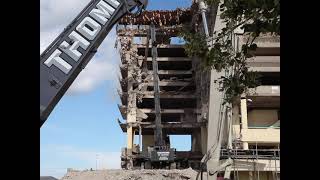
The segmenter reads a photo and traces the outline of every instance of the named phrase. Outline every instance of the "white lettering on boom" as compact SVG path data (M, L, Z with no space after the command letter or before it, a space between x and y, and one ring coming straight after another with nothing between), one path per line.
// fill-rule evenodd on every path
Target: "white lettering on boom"
M95 6L99 9L93 9L89 14L90 16L100 23L100 24L105 25L106 23L110 18L113 13L114 13L115 9L108 4L103 1L101 1Z
M85 17L82 21L75 29L79 32L72 31L68 37L73 41L69 44L68 42L64 41L60 44L59 48L74 60L77 61L81 58L82 54L78 50L79 46L85 50L89 47L90 43L88 40L94 40L102 28L101 25L105 25L111 17L115 10L120 4L117 0L102 0L96 5L97 9L92 9L89 15L92 17ZM49 57L44 63L49 69L53 65L59 69L66 74L70 73L72 66L59 56L63 53L59 50L57 48Z
M79 47L84 48L82 49L86 50L90 44L89 42L76 32L74 31L68 36L72 41L73 39L73 43L71 43L71 45L65 41L62 42L60 46L60 49L65 53L70 56L73 60L78 61L82 55L78 50Z
M44 63L46 66L51 67L53 65L60 69L62 71L66 74L70 73L69 72L72 68L73 67L60 57L58 56L60 56L62 52L57 49L57 50L54 51L51 55Z
M95 21L90 17L85 17L82 22L76 27L76 30L82 35L89 40L94 40L94 39L97 35L101 29L101 26Z

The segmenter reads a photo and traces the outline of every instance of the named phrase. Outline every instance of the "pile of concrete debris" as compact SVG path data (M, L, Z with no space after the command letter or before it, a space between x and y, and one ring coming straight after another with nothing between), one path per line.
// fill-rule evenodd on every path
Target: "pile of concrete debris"
M88 171L68 171L68 173L60 180L89 180L87 179L94 180L196 180L197 172L198 171L193 170L191 168L187 169L181 170L174 169L176 170L110 170ZM204 180L206 179L205 177Z

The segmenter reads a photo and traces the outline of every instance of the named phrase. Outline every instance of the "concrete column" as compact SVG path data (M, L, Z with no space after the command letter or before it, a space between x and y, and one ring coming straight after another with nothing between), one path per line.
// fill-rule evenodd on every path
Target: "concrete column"
M232 112L233 113L232 118L233 123L232 123L233 125L234 135L233 137L234 139L239 138L240 134L240 125L239 106L237 105L233 105Z
M247 142L243 142L243 148L244 150L248 150L249 148L248 143Z
M241 97L241 101L240 105L241 111L241 119L242 129L248 129L248 121L247 116L248 118L247 111L247 99L245 97ZM248 144L247 142L243 142L243 149L248 150Z
M251 171L248 172L249 180L254 180L253 176L253 172Z
M221 143L224 138L222 134L222 131L219 131L220 128L224 130L223 123L224 121L221 120L223 114L221 108L223 101L223 97L222 93L218 89L218 83L214 83L214 81L224 75L222 72L219 73L214 70L211 70L210 86L209 109L209 115L207 127L207 152L210 152L208 157L212 157L207 161L208 180L216 180L217 178L217 173L212 172L218 168L219 168L220 164L220 153ZM219 133L221 134L219 141L218 139Z
M218 139L220 126L222 126L224 121L220 124L221 113L220 108L223 102L223 93L218 90L219 86L218 83L213 83L219 78L225 75L224 72L218 72L212 69L210 73L210 81L209 104L209 109L207 129L207 153L209 150L209 157L211 157L207 162L207 171L209 172L207 178L209 180L217 180L217 173L212 174L211 172L215 170L219 167L220 163L220 154L221 140L226 137L220 137L219 141ZM217 6L211 6L212 10L218 12L213 14L212 12L213 16L208 17L208 21L211 22L210 29L213 31L218 31L226 26L220 17L221 12Z
M133 131L133 127L129 125L129 127L127 129L127 146L128 152L132 152L133 144L134 136Z
M191 150L193 151L191 152L201 152L202 147L201 140L201 131L194 131L191 136L192 146Z
M128 159L127 161L126 168L130 170L133 168L133 164L132 153L133 149L134 135L133 127L132 127L131 123L130 123L127 128L127 154L126 154Z
M134 134L132 126L132 123L135 123L137 118L136 115L137 115L136 104L136 93L132 92L132 83L129 83L128 87L129 91L128 96L128 102L127 117L127 121L128 125L127 130L127 137L128 135L127 142L127 147L129 154L130 156L132 151L134 139Z
M201 148L203 156L205 153L206 155L207 149L207 128L205 127L201 127Z
M242 98L241 99L241 115L242 129L247 129L248 127L247 111L247 101L245 97L244 97Z
M132 151L134 140L134 134L132 126L133 125L131 124L136 122L136 94L134 93L130 93L128 98L129 100L128 104L127 119L128 126L127 129L127 137L128 135L127 142L127 147L129 154L130 155Z

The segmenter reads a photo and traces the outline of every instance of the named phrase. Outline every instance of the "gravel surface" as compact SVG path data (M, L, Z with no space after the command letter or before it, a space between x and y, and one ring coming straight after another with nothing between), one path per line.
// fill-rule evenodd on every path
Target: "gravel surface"
M71 171L66 174L61 180L196 180L197 172L198 171L192 170L190 167L189 169L179 170L109 170L87 171ZM202 179L206 180L206 178Z

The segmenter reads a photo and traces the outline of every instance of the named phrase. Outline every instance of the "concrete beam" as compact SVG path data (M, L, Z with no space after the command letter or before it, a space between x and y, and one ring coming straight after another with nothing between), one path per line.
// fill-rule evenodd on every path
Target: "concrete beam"
M279 47L280 49L280 36L262 36L264 35L257 37L254 42L255 43L256 43L258 47L264 47L262 48L269 47ZM247 42L247 36L240 36L240 47Z
M180 127L182 128L174 127L176 128L163 128L163 130L166 134L171 135L190 135L195 131L200 131L200 128L184 128ZM154 135L154 129L152 128L144 128L142 131L142 135ZM122 128L123 125L120 126L123 132L125 133L127 129L126 128ZM136 130L136 135L138 135L138 133Z
M160 44L156 47L159 48L165 48L174 49L179 48L180 49L184 49L184 45L180 45L170 44ZM141 44L137 44L137 46L136 44L137 48L145 48L145 45Z
M248 60L248 66L253 67L280 67L280 56L257 56Z
M186 128L191 129L198 128L202 127L206 125L205 123L189 123L186 122L182 123L162 123L162 128L166 129L177 128ZM155 128L155 125L151 123L149 124L142 124L141 126L144 128Z
M161 75L170 75L168 74L173 75L192 75L192 71L178 70L158 70L158 74ZM149 73L151 73L154 71L149 71Z
M184 114L185 112L185 110L190 111L194 110L195 111L194 109L187 109L189 110L185 109L161 109L161 114ZM147 114L154 113L154 109L150 109L144 108L146 109L140 109L141 111Z
M188 109L161 109L161 114L183 114L193 112L197 111L196 110L191 108L186 108ZM119 110L124 120L125 118L126 120L127 108L127 107L122 105L117 105L119 106ZM141 110L143 113L148 114L155 114L154 109L148 108L144 108L142 109L138 109Z
M195 98L197 97L193 94L170 94L168 93L164 94L160 92L160 98L167 98L182 99L186 99ZM148 91L143 93L144 94L143 98L154 98L154 92L152 91Z
M174 81L171 82L165 81L160 81L159 84L159 86L188 86L192 84L191 82ZM153 82L150 82L146 84L149 86L153 86Z
M280 61L280 56L255 56L255 57L248 59L248 63L256 62L259 63L279 63Z
M161 125L163 129L196 129L201 127L205 127L206 125L206 123L204 122L185 122L181 123L162 123ZM155 126L154 122L141 122L140 124L143 129L151 129L155 128ZM127 129L127 123L121 123L120 126L125 132ZM138 124L132 124L132 127L137 128L138 128Z
M257 88L253 88L249 89L248 97L249 96L280 96L280 86L258 86Z
M249 71L253 71L264 72L280 72L280 67L249 67Z
M160 91L160 98L165 99L194 99L197 97L193 94L181 94L165 93L161 93ZM120 98L122 105L127 105L127 99L128 95L127 92L121 92L123 93L119 93ZM153 99L154 97L154 92L152 91L146 91L142 93L143 95L142 99Z
M185 57L158 57L157 60L159 62L174 61L193 61L189 58ZM152 59L153 58L149 57L148 56L147 61L152 61Z
M252 102L248 104L248 107L253 108L280 108L280 96L248 96L252 101Z

